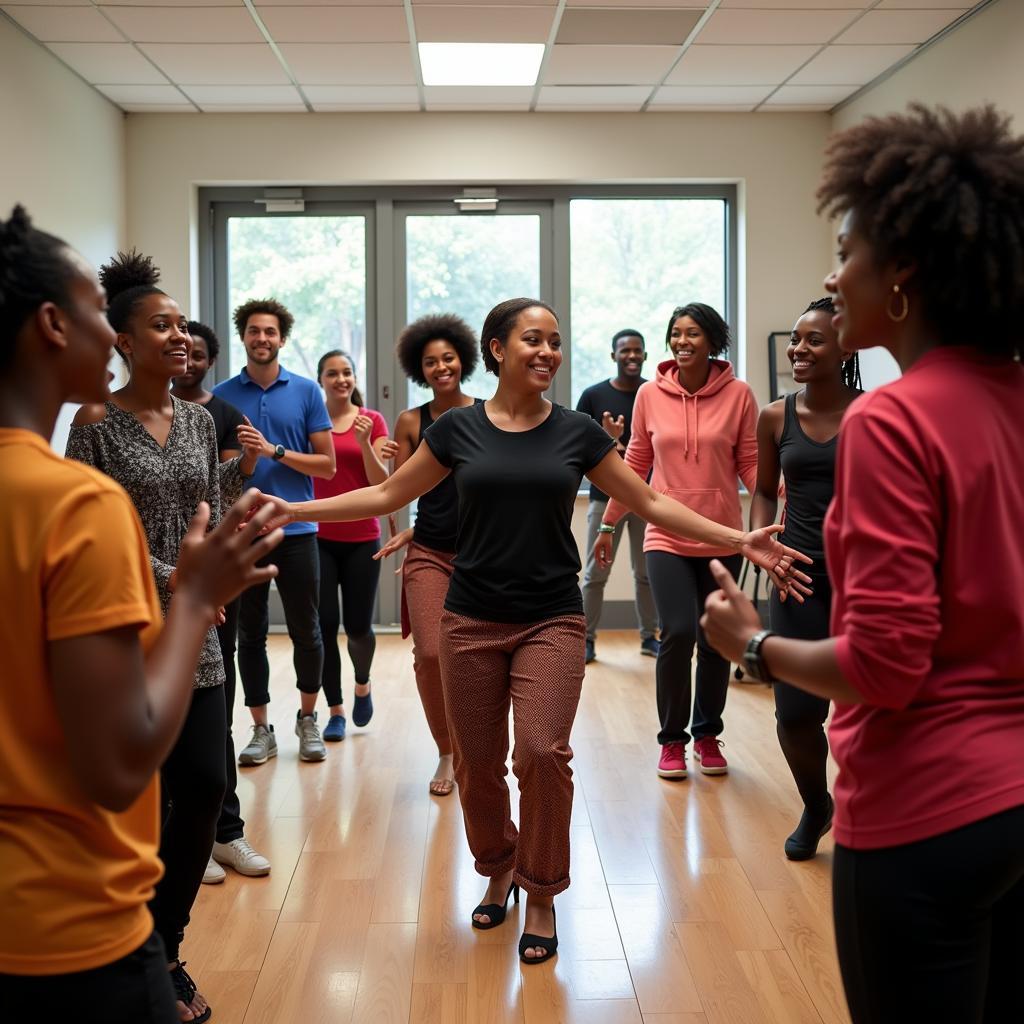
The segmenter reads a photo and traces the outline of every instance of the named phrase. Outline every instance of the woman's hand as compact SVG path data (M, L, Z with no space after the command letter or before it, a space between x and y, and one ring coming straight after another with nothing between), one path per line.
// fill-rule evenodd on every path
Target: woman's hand
M808 585L813 581L808 575L793 566L795 561L813 565L813 560L806 555L779 542L775 536L785 528L779 523L747 533L741 540L740 550L748 560L766 570L771 580L780 592L780 598L790 595L802 603L805 596L813 592Z
M361 413L356 416L353 425L353 430L357 441L362 447L367 448L371 446L371 440L370 436L374 421L370 417Z
M373 560L379 561L399 551L407 546L412 541L413 533L413 528L409 527L392 535L391 539L385 544L372 556ZM400 574L404 563L400 561L395 570L396 575Z
M613 540L614 534L606 532L599 533L594 545L593 553L598 565L602 568L608 568L612 565L613 559Z
M237 436L245 454L255 452L257 456L272 457L275 451L274 446L270 444L258 429L246 417L244 424L236 428Z
M733 663L740 664L750 639L763 628L760 618L753 603L739 588L730 573L718 559L711 559L710 570L720 588L708 596L700 624L707 640L721 655Z
M395 440L388 438L383 441L378 451L379 458L383 461L389 461L395 458L399 451L399 445Z
M269 518L263 526L260 534L266 534L276 529L281 528L296 520L290 505L287 501L276 496L262 493L254 488L244 492L243 496L251 499L252 503L248 508L244 525L248 524L250 520L265 508L270 507Z

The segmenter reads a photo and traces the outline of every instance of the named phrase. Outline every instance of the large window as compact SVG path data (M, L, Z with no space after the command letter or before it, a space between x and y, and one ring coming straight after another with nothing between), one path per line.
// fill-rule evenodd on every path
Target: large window
M611 338L621 328L636 328L646 339L648 358L644 376L653 377L657 363L663 358L667 322L673 308L695 300L708 303L726 316L726 203L719 199L573 199L570 204L572 347L571 399L574 406L584 388L612 375Z

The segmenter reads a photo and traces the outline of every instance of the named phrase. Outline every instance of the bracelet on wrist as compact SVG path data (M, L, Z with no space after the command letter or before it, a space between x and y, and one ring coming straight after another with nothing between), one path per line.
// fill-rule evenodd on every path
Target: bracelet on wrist
M613 534L616 528L614 525L601 522L598 528L598 533L609 534Z

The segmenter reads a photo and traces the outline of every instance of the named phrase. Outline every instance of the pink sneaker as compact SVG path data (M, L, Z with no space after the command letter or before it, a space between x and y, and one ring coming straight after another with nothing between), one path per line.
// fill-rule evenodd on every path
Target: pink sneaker
M719 749L724 744L714 736L705 736L694 741L694 758L699 762L701 773L708 775L717 775L726 774L728 770L728 763Z
M685 779L687 775L686 754L685 744L681 742L672 742L662 746L658 769L658 775L663 778L670 779Z

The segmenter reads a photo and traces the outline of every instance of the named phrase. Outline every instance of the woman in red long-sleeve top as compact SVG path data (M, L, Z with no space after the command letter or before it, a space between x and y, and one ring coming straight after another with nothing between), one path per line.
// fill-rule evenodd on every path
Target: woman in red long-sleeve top
M830 737L840 772L835 789L834 919L844 984L854 1023L1024 1021L1024 988L1017 979L1024 954L1024 598L1024 447L1020 438L1024 388L1024 138L1010 136L1007 120L988 107L958 115L915 106L905 115L871 119L833 139L819 196L823 207L846 214L839 232L840 266L825 282L834 294L841 345L853 351L881 343L896 357L904 376L856 401L844 419L837 462L835 497L825 524L826 553L835 593L830 639L804 642L763 633L754 610L719 566L721 590L710 598L703 623L713 644L763 677L780 679L837 702Z

